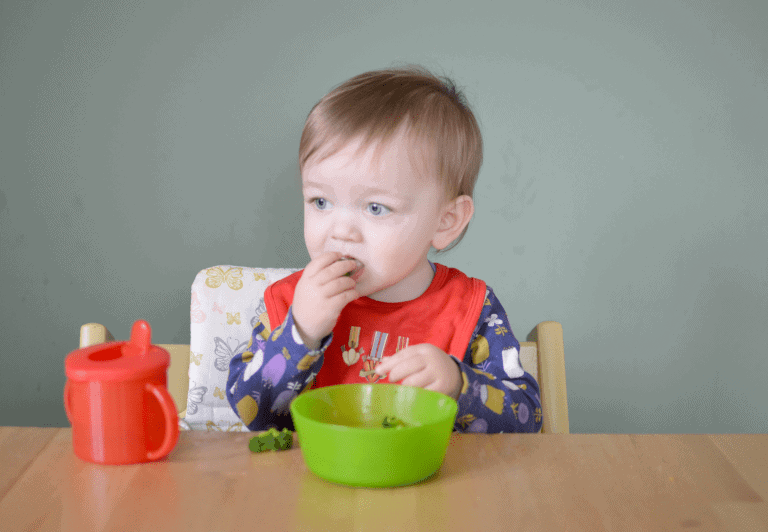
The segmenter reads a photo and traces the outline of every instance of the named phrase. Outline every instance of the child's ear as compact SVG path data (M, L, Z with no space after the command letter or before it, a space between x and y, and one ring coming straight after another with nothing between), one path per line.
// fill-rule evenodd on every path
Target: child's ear
M432 242L432 246L438 250L442 250L452 243L462 232L468 224L471 219L474 212L474 204L472 198L466 195L462 195L448 202L443 209L439 225Z

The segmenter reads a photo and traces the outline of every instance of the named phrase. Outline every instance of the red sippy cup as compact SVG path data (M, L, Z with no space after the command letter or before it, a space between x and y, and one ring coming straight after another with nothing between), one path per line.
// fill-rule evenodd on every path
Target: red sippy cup
M75 350L66 357L65 366L67 379L64 390L64 406L72 427L72 440L75 454L85 461L103 464L126 464L152 461L165 457L174 447L179 437L178 418L175 404L167 389L167 370L170 363L170 355L166 350L150 344L151 330L147 321L139 320L134 323L129 341L107 343Z

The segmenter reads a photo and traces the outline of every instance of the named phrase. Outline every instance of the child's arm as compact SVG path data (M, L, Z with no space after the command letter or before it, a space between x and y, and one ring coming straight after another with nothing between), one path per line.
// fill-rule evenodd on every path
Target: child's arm
M462 386L458 401L459 406L455 429L464 432L538 432L542 424L542 414L538 383L532 376L523 370L519 360L519 343L512 333L506 313L489 286L487 297L472 341L463 360L459 365L462 376Z
M232 357L226 394L232 408L251 430L264 430L272 427L293 429L289 408L290 402L304 389L310 385L322 366L324 352L330 343L333 329L342 309L359 295L354 289L356 282L346 275L356 267L355 260L342 260L339 252L327 252L312 260L304 270L294 292L293 301L282 324L272 332L265 330L264 324L258 323L253 329L250 343L244 352Z
M331 342L331 334L323 339L318 349L310 351L304 344L295 326L291 308L282 324L270 333L260 321L254 327L250 341L244 352L235 355L231 360L226 392L227 398L233 409L250 430L265 430L271 427L293 429L289 409L290 401L310 385L322 366L324 351Z

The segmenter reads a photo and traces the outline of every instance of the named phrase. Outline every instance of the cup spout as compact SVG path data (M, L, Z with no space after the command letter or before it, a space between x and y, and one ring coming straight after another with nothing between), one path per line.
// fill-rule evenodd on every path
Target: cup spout
M130 339L126 345L126 354L144 356L148 353L151 343L151 328L148 322L144 320L137 320L134 324L132 328Z

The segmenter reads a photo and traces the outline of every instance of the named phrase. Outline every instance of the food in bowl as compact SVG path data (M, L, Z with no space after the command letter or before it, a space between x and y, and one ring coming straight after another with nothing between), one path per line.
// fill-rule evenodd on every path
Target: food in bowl
M394 416L386 416L382 422L382 428L401 428L407 426L403 421L398 418Z

